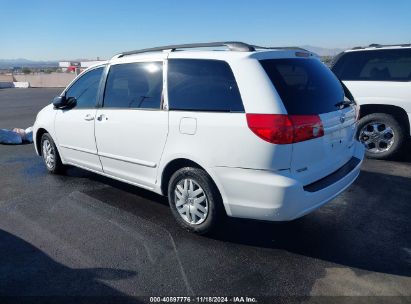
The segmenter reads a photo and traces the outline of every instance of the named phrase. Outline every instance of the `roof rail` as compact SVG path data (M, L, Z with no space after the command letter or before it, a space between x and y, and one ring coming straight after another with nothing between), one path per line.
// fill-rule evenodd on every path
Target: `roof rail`
M300 47L291 46L287 47L288 46L282 47L266 47L262 46L252 45L255 49L271 49L288 50L297 50L310 52L308 50Z
M369 47L373 47L377 48L384 47L392 47L396 46L405 47L411 46L411 44L392 44L388 45L387 43L387 45L377 44L373 44L369 45Z
M389 44L383 45L385 44L378 44L374 43L364 47L360 46L359 46L351 48L351 50L356 50L370 48L375 48L392 47L410 47L411 45L411 43L405 44Z
M231 51L250 52L255 51L255 48L251 45L242 42L232 41L222 42L198 43L189 44L169 45L165 46L136 50L132 51L124 52L116 56L116 58L120 58L124 56L143 53L160 51L169 50L174 51L178 49L196 48L215 47L227 47Z

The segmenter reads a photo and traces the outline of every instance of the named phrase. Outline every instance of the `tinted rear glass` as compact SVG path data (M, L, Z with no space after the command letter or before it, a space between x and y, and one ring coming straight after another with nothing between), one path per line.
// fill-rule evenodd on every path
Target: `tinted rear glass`
M163 67L162 62L143 62L139 63L132 63L115 65L111 66L108 76L105 90L104 101L104 108L133 108L156 109L160 109L161 100L163 85L163 79L162 75Z
M191 59L170 59L168 65L168 88L169 110L207 111L236 112L243 112L244 110L240 94L234 76L230 67L227 62L215 60Z
M342 80L373 81L411 81L411 49L396 49L394 50L380 50L364 51L348 52L341 56L334 65L332 69L335 74Z
M341 84L332 72L326 66L316 59L293 58L291 59L272 59L260 61L280 96L288 113L292 115L304 115L319 114L331 112L338 110L336 104L344 100L344 91Z

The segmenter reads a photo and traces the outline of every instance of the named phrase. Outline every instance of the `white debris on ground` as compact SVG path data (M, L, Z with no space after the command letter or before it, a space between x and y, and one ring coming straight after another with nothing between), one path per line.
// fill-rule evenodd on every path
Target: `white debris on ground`
M14 128L13 130L1 129L0 130L0 144L13 144L32 143L33 141L33 129L34 128L30 127L26 129Z

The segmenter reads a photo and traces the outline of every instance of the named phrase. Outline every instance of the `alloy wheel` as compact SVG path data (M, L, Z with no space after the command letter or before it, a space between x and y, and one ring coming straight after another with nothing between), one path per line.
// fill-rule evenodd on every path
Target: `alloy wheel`
M56 156L55 153L54 148L51 143L48 139L45 139L43 142L42 151L43 149L43 158L48 169L53 169L55 165Z
M192 225L198 225L202 223L206 220L209 210L209 206L206 194L199 184L192 179L187 178L179 181L176 185L174 191L175 198L174 200L176 208L182 219L186 222Z
M395 139L394 132L392 128L384 123L378 122L373 122L366 125L361 129L360 133L359 138L369 152L376 153L380 153L385 152L389 150L393 144Z

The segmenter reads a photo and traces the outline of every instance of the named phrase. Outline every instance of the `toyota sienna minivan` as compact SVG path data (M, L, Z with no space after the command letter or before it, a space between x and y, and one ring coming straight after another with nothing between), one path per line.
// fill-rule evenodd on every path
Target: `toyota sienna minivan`
M289 221L300 217L327 203L352 184L359 174L365 148L355 138L358 114L356 105L339 80L314 54L300 48L268 48L254 46L239 42L223 42L168 46L122 53L81 73L68 87L37 115L34 130L35 149L51 173L60 172L65 165L72 165L167 196L173 215L184 228L202 234L209 232L225 216L273 221Z

